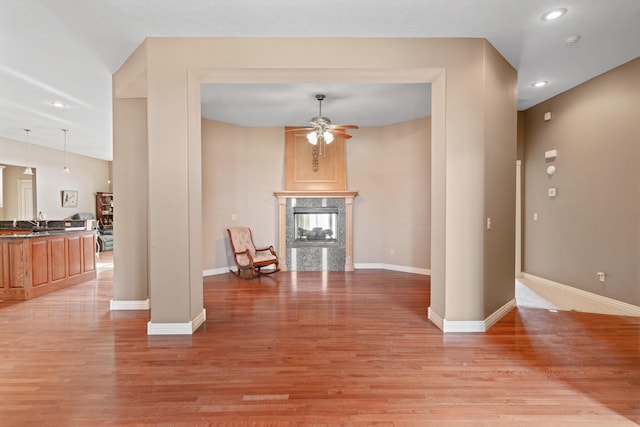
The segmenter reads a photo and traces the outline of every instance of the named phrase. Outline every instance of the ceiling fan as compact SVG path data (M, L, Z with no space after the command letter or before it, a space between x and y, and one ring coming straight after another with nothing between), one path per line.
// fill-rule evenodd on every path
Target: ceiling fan
M358 125L334 125L328 117L322 116L322 102L325 98L325 94L318 94L314 97L319 101L319 114L311 119L308 127L292 127L285 130L288 132L306 130L310 131L307 135L308 142L313 145L317 145L319 140L329 145L334 139L334 135L348 139L352 136L346 133L346 129L358 129Z

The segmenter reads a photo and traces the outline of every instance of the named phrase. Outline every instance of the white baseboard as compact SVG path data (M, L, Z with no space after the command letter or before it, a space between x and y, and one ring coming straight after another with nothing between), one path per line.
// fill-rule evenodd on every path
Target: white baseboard
M431 274L430 269L425 269L406 266L397 265L381 263L356 263L354 265L355 269L383 269L393 271L403 272L430 276Z
M517 307L516 299L514 298L506 303L484 320L485 327L485 331L488 330L496 323L512 310Z
M235 269L235 267L221 267L223 268L219 268L204 270L203 273L203 277L224 274L228 273L230 269L236 270Z
M450 321L441 317L429 307L428 312L428 318L445 333L462 333L467 332L472 333L485 332L489 329L516 306L516 301L513 299L506 303L483 321Z
M149 310L150 306L149 303L149 299L143 300L115 300L111 299L110 304L110 311L125 310Z
M627 303L580 289L564 284L540 277L527 273L522 273L522 278L528 280L535 282L544 286L552 290L556 290L575 297L579 297L601 307L603 312L611 312L620 315L624 315L640 317L640 307Z
M147 325L147 335L192 335L206 320L206 309L203 309L201 313L192 321L185 323L152 323L150 320Z
M381 269L424 275L431 276L431 270L390 264L378 263L357 263L353 265L355 269ZM203 277L228 273L230 269L235 270L235 266L227 267L204 270L203 273Z
M444 328L444 323L442 317L432 310L431 307L428 307L428 319L438 327L439 329L443 330Z
M484 321L449 321L445 318L443 321L443 333L477 333L486 332L486 327Z

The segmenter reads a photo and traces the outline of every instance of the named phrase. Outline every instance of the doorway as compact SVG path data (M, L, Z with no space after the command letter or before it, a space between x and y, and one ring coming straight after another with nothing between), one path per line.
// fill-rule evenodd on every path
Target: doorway
M35 218L33 198L33 184L32 180L19 179L17 184L18 186L18 219L23 220L30 220Z

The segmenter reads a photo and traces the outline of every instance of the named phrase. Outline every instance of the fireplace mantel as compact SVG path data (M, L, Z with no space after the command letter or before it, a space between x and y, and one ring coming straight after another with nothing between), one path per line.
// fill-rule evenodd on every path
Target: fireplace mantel
M358 193L358 190L308 190L304 191L294 190L285 190L283 191L278 191L274 192L274 195L279 198L330 198L349 198L353 199Z
M287 200L300 198L309 199L344 199L345 239L345 259L344 271L354 271L353 250L353 201L359 192L355 190L285 190L283 191L275 191L274 194L278 199L278 238L279 244L278 253L280 267L287 266L287 237L286 233L287 225Z

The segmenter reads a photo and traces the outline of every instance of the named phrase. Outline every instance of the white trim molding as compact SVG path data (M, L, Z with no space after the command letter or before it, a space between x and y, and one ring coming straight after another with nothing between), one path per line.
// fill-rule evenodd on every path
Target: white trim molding
M357 263L354 265L355 269L381 269L429 276L431 275L431 270L406 266L378 263ZM229 266L231 267L226 267L203 270L203 277L204 277L228 273L230 269L235 270L235 266Z
M147 325L147 335L192 335L206 320L206 309L203 309L201 313L196 316L192 321L185 323L152 323L150 320Z
M510 300L484 320L485 327L485 331L489 329L496 323L512 310L517 307L516 298Z
M356 263L355 266L356 269L382 269L401 272L431 276L431 270L406 266L397 265L381 263Z
M150 306L149 299L143 300L118 300L110 299L110 311L125 310L149 310Z
M445 333L472 333L485 332L491 328L496 323L509 312L516 307L516 300L512 299L506 303L484 320L474 321L451 321L442 318L429 307L428 312L428 318Z
M573 298L579 298L592 304L597 309L593 312L640 317L640 307L607 297L590 292L564 284L540 277L527 273L522 273L522 279L529 280L550 290L562 294L568 295ZM587 311L577 308L571 308L577 311ZM561 306L558 310L564 310ZM587 310L590 312L593 310Z
M231 267L225 267L212 269L204 270L203 273L203 277L224 274L228 273L230 269L235 269L235 266Z
M442 317L439 315L434 311L433 312L430 306L428 308L428 319L433 323L440 329L442 330L444 329L443 322L444 324Z
M443 321L443 333L479 333L486 332L485 321L449 321L445 318Z

